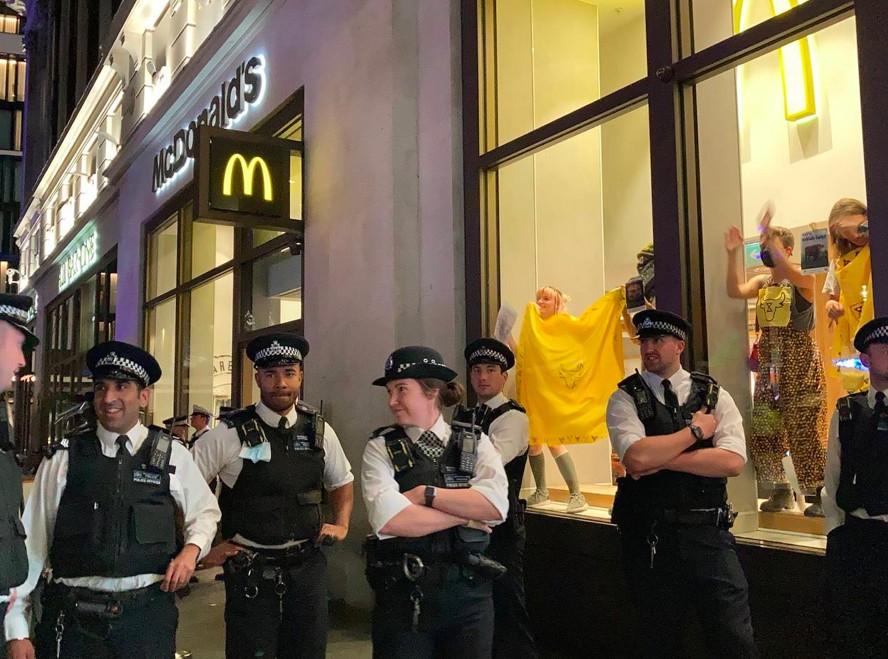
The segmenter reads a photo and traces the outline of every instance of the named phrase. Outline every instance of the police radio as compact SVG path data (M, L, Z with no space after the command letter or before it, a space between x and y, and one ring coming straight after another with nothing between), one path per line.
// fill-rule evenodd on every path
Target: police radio
M163 471L168 467L172 443L172 439L171 435L163 431L159 431L156 435L152 446L148 463L150 467L158 471Z
M455 421L452 424L452 432L459 433L459 445L460 451L458 468L460 472L467 474L474 474L477 460L477 447L478 437L476 433L478 427L472 424Z

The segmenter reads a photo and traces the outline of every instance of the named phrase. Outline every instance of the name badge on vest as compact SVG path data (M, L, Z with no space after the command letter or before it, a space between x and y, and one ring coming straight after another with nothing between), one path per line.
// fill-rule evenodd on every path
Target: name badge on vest
M162 475L158 473L140 470L134 470L133 475L133 482L159 486L162 481Z
M308 436L302 435L296 435L291 441L292 448L296 451L309 451L313 449L313 445Z
M462 489L469 488L470 486L471 475L459 471L453 467L442 465L441 470L446 489Z

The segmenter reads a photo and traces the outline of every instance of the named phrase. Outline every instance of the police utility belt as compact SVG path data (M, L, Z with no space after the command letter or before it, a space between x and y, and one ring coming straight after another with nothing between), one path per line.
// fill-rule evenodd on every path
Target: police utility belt
M654 521L667 524L698 526L715 526L727 530L732 527L738 514L733 508L732 504L728 503L720 508L680 510L664 510L654 515Z

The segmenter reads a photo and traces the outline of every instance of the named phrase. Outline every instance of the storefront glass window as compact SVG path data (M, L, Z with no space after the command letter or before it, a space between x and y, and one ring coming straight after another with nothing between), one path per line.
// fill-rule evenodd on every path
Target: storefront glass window
M195 404L200 405L217 415L221 405L231 405L232 328L233 274L229 273L192 290L190 294L190 315L188 371L188 408Z
M159 382L154 384L149 409L149 422L159 423L173 414L175 403L176 359L176 300L173 298L159 304L150 310L148 316L148 351L157 359L162 371L162 376Z
M178 269L178 222L175 217L162 230L152 233L150 240L148 282L147 291L149 299L167 292L176 286Z
M202 222L193 222L192 227L191 260L191 277L193 278L231 261L234 255L234 228L230 226L219 225Z
M729 389L745 415L749 464L746 488L737 487L733 501L742 508L736 531L750 536L825 547L823 519L819 514L819 490L823 483L828 421L838 397L865 385L866 379L850 342L860 318L873 312L867 303L873 280L853 265L868 260L868 234L862 228L866 202L855 20L848 19L806 38L813 57L813 115L794 119L787 115L787 97L805 85L806 79L787 76L786 61L775 51L697 85L701 202L705 244L706 308L711 373ZM785 254L784 264L769 268L762 245L777 261ZM841 303L844 314L831 318L829 308ZM856 229L849 239L838 239L844 226ZM770 232L763 235L764 214L770 215Z
M301 319L302 315L302 257L291 255L289 248L284 248L254 262L253 266L251 295L253 324L250 329L256 330Z
M498 225L488 230L497 236L499 299L518 310L518 321L512 333L524 357L506 393L543 415L545 406L598 406L602 420L605 402L623 376L639 367L638 349L623 325L622 286L638 275L639 254L651 251L652 228L650 156L647 107L642 107L497 170L496 180ZM550 502L539 509L563 513L572 487L594 506L582 514L606 517L615 490L610 445L602 423L566 443L550 438L551 449L535 448L543 451ZM544 349L541 336L534 328L541 316L535 303L536 292L547 285L556 288L569 298L565 313L593 320L588 328L590 337L576 353L549 356L564 361L558 368L563 377L553 385L534 377L530 354ZM567 459L574 463L579 481L571 486L560 473ZM606 324L612 329L594 339L595 327ZM584 375L604 370L608 373L585 382ZM536 484L528 473L525 485L531 495ZM577 398L578 383L592 388ZM544 392L551 386L559 388L555 398ZM568 448L568 457L552 458Z
M79 345L78 348L80 352L84 352L90 348L95 342L96 304L96 294L97 282L96 278L92 278L85 283L81 290L80 295L80 310L78 338Z
M647 64L643 0L629 0L619 3L600 3L581 0L483 0L486 105L486 137L484 147L490 149L565 115L645 76Z

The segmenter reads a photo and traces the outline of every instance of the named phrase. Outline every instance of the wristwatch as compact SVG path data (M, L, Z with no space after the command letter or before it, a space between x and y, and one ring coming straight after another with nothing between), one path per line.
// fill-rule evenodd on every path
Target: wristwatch
M693 435L698 441L702 441L704 438L703 430L699 426L695 424L690 424L688 427ZM426 496L428 497L428 493Z
M425 500L425 506L431 508L433 507L433 503L437 492L437 487L430 485L426 485L424 494Z

